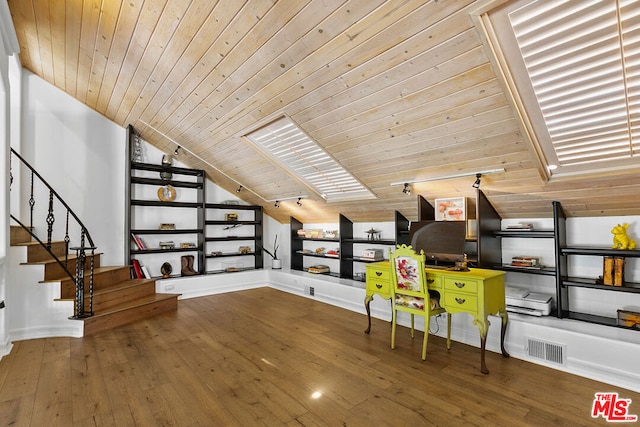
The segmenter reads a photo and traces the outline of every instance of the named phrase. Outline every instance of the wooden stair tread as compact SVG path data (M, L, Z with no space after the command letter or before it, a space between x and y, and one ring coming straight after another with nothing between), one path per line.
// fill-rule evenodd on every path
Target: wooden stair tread
M94 297L97 295L106 294L114 292L118 292L122 290L137 286L140 286L151 282L155 282L155 279L132 279L126 281L120 282L106 288L94 290Z
M176 311L178 298L181 294L155 294L147 297L139 298L124 303L115 308L108 309L101 313L96 313L92 316L84 319L84 336L121 326L148 318L160 314Z
M123 266L102 266L94 268L94 275L109 273L117 270L123 268ZM41 283L45 283L58 282L62 280L66 280L69 279L67 275L63 277L50 279L44 279L39 282ZM136 279L139 280L151 280L149 279ZM86 275L85 273L85 277L89 277Z
M52 258L52 259L40 261L22 262L21 261L20 265L45 265L54 264L58 262L56 260ZM77 257L75 254L69 254L67 257L67 261L75 261ZM86 257L88 258L93 256L96 257L103 255L102 253L97 253L93 254L87 254ZM61 259L62 262L64 262L64 259Z
M121 305L116 308L113 308L101 313L95 313L92 317L84 319L85 321L90 320L97 320L101 317L111 315L115 313L124 311L129 310L132 308L138 307L154 303L159 301L170 300L168 299L178 298L182 294L173 294L158 293L144 297L135 299Z

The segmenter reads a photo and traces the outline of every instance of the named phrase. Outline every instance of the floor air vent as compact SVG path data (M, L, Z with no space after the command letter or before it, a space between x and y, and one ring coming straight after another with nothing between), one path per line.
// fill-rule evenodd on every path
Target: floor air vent
M546 342L529 338L525 338L526 353L531 357L549 362L562 365L565 363L566 349L566 345L562 345L553 343Z

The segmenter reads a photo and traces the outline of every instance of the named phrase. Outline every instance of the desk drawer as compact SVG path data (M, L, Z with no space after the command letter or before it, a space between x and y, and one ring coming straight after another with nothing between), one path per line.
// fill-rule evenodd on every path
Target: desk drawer
M370 278L377 281L382 281L389 282L390 280L390 273L388 269L366 268L367 279L369 279Z
M445 309L454 308L468 312L473 313L477 313L477 297L478 296L464 293L452 292L445 292Z
M438 289L438 290L442 289L443 284L443 279L442 277L432 273L427 273L426 276L427 281L427 285L429 289Z
M367 278L366 282L367 294L375 293L386 294L391 294L391 285L389 281L379 280L375 278Z
M457 277L453 278L444 278L444 285L445 289L449 290L465 292L477 294L479 286L477 280L470 279L466 279L462 277Z

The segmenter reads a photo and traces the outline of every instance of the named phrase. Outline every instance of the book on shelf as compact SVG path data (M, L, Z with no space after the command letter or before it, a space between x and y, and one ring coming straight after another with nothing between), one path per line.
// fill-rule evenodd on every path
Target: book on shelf
M509 230L515 230L522 231L529 230L533 230L534 226L530 223L519 223L517 224L512 224L507 226L506 229Z
M143 272L143 277L147 279L150 279L151 277L150 273L147 267L145 266L141 266L142 274Z
M144 274L142 270L141 265L137 259L132 259L131 261L133 266L136 278L144 278Z
M133 233L131 233L132 238L134 242L139 250L145 250L147 249L147 245L145 243L140 237Z

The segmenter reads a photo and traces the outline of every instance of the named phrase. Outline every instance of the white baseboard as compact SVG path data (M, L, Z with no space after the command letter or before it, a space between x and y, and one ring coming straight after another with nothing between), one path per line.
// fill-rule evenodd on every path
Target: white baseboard
M82 338L84 334L84 324L82 321L70 320L68 324L52 325L41 325L20 329L14 329L10 331L10 336L12 341L18 341L43 338L60 337L65 337Z

